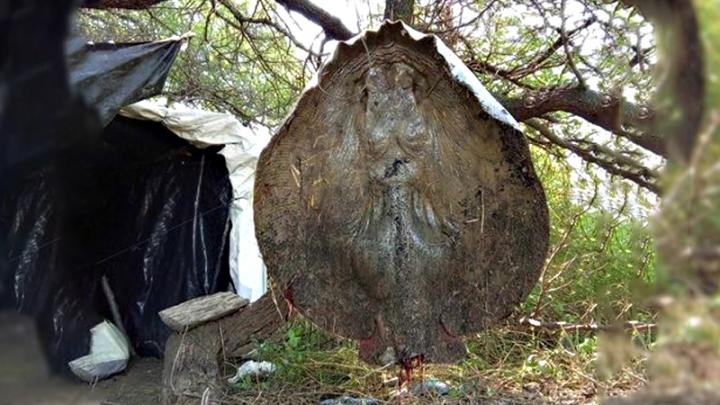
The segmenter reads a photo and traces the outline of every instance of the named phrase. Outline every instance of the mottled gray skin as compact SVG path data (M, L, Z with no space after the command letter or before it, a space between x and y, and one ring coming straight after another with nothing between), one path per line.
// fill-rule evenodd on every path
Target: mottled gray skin
M359 341L361 358L369 362L383 364L389 359L404 361L420 355L427 362L454 362L464 357L465 351L459 337L485 329L510 314L514 306L522 301L537 280L546 252L549 226L544 194L534 172L527 144L519 132L489 117L472 94L453 80L431 39L415 41L397 24L390 23L351 46L340 44L338 57L321 70L319 86L303 94L294 112L261 155L257 170L254 201L256 234L272 280L301 313L328 330Z
M381 313L376 317L377 334L363 341L364 356L379 356L385 345L392 347L396 358L410 358L424 354L444 336L459 354L465 350L462 344L448 335L434 317L436 312L429 307L437 279L441 279L447 257L454 249L447 249L444 234L456 232L451 226L440 222L430 201L415 186L420 166L424 166L433 146L433 138L424 122L413 89L414 81L412 68L403 64L394 64L389 73L374 67L369 69L366 79L367 100L364 136L370 186L379 198L366 213L356 235L346 248L351 252L352 267L365 290L384 307L399 309Z

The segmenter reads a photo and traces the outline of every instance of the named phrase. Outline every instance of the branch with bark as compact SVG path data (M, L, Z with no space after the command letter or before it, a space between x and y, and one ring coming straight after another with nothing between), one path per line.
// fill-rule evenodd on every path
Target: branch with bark
M587 19L578 26L566 32L565 35L561 35L546 49L538 53L527 62L513 68L507 69L502 69L493 66L483 61L478 61L473 58L465 63L469 66L475 66L475 70L481 70L487 72L493 73L503 78L518 80L545 67L544 64L567 42L583 30L588 28L598 20L594 16ZM471 46L466 42L465 47L471 50Z
M660 194L660 188L657 183L658 175L654 171L627 157L618 152L586 140L566 140L555 134L551 128L538 119L534 118L525 121L526 124L552 143L574 153L589 163L593 163L602 168L610 174L619 176L631 181L644 188L656 194Z
M522 122L554 112L562 111L578 116L595 125L625 138L639 146L663 157L667 155L664 139L653 132L655 127L655 114L652 108L631 103L621 96L594 91L586 87L575 86L541 89L529 92L519 97L511 98L496 97L518 121Z
M226 21L240 31L244 31L243 25L248 24L259 24L267 26L279 32L289 39L295 46L313 56L320 57L316 53L306 47L291 34L290 31L276 23L271 19L266 17L262 18L258 18L248 17L244 15L238 9L230 0L218 0L218 2L224 6L233 16L239 25Z
M322 28L328 38L339 40L346 40L351 38L354 34L344 25L340 19L328 13L328 12L307 0L276 0L277 3L283 6L290 11L295 11Z
M106 9L112 8L129 9L146 9L156 4L167 0L85 0L81 6L85 8Z

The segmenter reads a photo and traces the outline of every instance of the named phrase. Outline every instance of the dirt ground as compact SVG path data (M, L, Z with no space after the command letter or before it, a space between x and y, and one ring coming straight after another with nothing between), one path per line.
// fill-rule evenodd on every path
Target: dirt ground
M29 319L14 314L0 313L0 405L19 404L25 405L30 404L62 404L83 405L87 404L128 405L159 405L162 397L161 389L163 364L162 360L149 358L132 360L126 372L92 385L73 380L50 376L34 332L34 325ZM512 404L541 404L545 403L578 404L596 403L598 399L594 394L585 392L561 393L550 396L557 400L547 401L547 396L531 390L527 392L502 394L494 396L491 400L483 399L482 403L507 405ZM226 398L238 404L253 403L277 404L282 403L302 403L317 404L321 397L315 392L309 392L305 395L301 392L269 392L262 390L256 392L251 391ZM407 401L408 404L423 403L449 403L445 398L434 401ZM480 397L472 396L453 403L476 403Z
M3 311L0 315L0 405L57 404L80 405L89 404L158 405L161 399L162 359L139 359L131 362L128 372L92 385L64 378L51 376L45 363L40 346L34 331L34 324L29 318Z
M94 387L90 387L95 394L102 398L104 404L141 405L148 404L159 405L162 399L161 387L162 381L163 361L158 359L145 358L134 361L130 366L128 372L118 375L106 380L97 383Z

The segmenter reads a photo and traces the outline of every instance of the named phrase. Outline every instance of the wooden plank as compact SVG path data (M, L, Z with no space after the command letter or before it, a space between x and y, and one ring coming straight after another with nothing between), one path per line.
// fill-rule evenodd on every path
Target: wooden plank
M193 328L208 322L219 319L237 311L241 308L247 306L248 300L240 297L234 293L230 292L222 292L207 296L195 298L177 305L165 309L159 312L160 317L165 324L175 331L182 332Z

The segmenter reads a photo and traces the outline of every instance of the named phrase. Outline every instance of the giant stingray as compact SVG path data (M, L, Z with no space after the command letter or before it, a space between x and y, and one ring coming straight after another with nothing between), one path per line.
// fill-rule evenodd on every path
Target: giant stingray
M320 71L317 84L304 93L291 114L260 157L256 175L254 205L257 240L272 279L296 309L324 328L360 342L360 357L373 364L420 357L428 362L453 362L465 356L465 347L458 337L487 328L507 315L525 298L537 280L546 253L548 237L548 217L544 193L534 171L527 144L512 120L494 99L478 99L478 91L452 75L453 63L438 50L443 46L436 37L412 35L402 23L386 23L376 32L369 32L351 42L339 44L336 54Z

